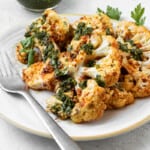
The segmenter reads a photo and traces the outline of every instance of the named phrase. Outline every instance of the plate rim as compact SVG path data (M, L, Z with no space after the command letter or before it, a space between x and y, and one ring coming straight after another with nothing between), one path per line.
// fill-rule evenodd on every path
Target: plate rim
M127 133L145 124L150 121L150 114L146 116L146 117L139 121L134 124L133 124L129 126L113 132L103 134L99 135L89 136L72 136L70 137L77 141L89 141L105 139L117 136L122 134ZM28 133L29 133L43 137L52 139L53 138L48 132L44 132L37 130L35 130L24 125L11 119L4 114L0 113L0 118L4 120L14 126L17 127L17 128L27 132Z
M145 124L150 121L150 114L147 115L147 116L133 124L119 130L117 130L113 132L103 134L99 135L87 136L72 136L70 137L77 141L90 141L104 139L109 138L123 134L131 131ZM6 115L4 113L0 112L0 118L4 120L15 127L24 131L28 133L29 133L39 136L52 139L53 138L48 132L38 131L40 130L35 130L32 128L30 128L21 123L14 120L10 118ZM70 16L77 16L92 15L90 14L79 14L71 13L68 13L64 14L59 14L65 17ZM1 35L0 41L1 41L3 36L7 34L12 28L11 26L11 28L7 28L7 32L6 30L2 32L1 33L2 37ZM21 25L26 24L32 21L32 20L25 23L24 21ZM17 28L15 24L13 27L16 28ZM34 20L37 18L33 19Z

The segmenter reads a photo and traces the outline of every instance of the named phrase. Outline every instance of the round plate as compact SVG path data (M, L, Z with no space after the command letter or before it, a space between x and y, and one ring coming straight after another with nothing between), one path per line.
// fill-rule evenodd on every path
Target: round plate
M56 120L56 121L73 139L78 140L91 140L107 138L121 134L136 128L150 120L150 102L149 98L138 99L133 105L131 105L122 109L109 111L106 112L101 120L89 123L81 124L75 124L68 120L64 121L58 119L53 116ZM40 136L47 137L51 138L51 137L36 115L33 111L30 106L24 98L20 96L6 93L0 90L0 116L8 121L17 127L22 129L26 131ZM4 34L0 40L1 54L5 51L7 51L11 57L15 67L21 70L24 66L15 60L15 45L18 41L22 39L25 31L25 25L15 28L11 28L8 32ZM36 100L45 108L45 103L46 99L50 97L51 92L41 91L31 91ZM68 17L71 22L80 17L78 16L74 16L70 15L66 17Z

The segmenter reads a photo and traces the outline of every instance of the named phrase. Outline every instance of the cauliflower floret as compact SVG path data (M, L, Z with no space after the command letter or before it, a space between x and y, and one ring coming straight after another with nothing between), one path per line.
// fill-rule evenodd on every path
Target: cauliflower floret
M75 21L72 25L74 32L74 37L69 46L69 50L71 46L71 50L76 52L78 53L81 48L82 45L84 44L91 43L94 49L98 47L101 43L101 35L106 35L107 33L106 34L107 28L111 34L112 33L113 33L112 29L112 25L109 17L103 14L102 15L98 15L86 16L81 17L79 20Z
M70 37L71 33L71 27L68 20L66 20L68 19L59 15L54 11L50 9L46 9L43 14L44 18L45 18L45 22L42 26L42 30L43 28L54 40L57 44L61 47L68 42L68 38Z
M113 34L113 27L111 21L111 20L107 15L103 14L99 15L94 15L84 16L82 17L78 20L74 22L72 26L74 27L72 28L76 30L79 24L80 22L81 24L81 22L86 24L88 27L92 27L95 33L96 32L98 34L105 34L103 35L107 34L107 30L109 30L109 32Z
M142 26L137 26L135 23L126 21L123 21L119 22L115 30L116 30L116 35L122 37L123 37L124 40L133 40L135 45L142 50L147 51L145 50L150 50L150 32L146 27Z
M29 88L30 88L37 90L49 90L54 91L56 86L57 86L58 81L57 80L55 77L54 71L51 65L50 65L49 61L45 62L47 63L39 62L33 64L29 67L23 70L23 77L22 77L25 82Z
M107 104L107 109L116 109L124 107L127 105L134 103L135 100L133 94L130 92L125 91L124 89L120 89L116 87L110 87L112 88L108 88L106 89L107 93L107 97L108 96L105 101L106 106Z
M59 57L59 61L61 65L62 68L67 68L68 73L72 75L78 72L80 66L82 66L86 58L86 53L84 51L80 51L78 54L74 53L66 52L62 52Z
M87 59L91 60L96 60L95 62L95 66L93 67L83 67L81 68L81 72L82 76L84 75L95 79L97 76L101 76L102 80L104 81L106 86L108 87L113 85L118 81L120 74L121 60L120 51L118 50L116 41L113 37L109 36L102 36L102 42L100 46L95 50L94 50L92 55L90 55L88 59L88 56Z
M133 85L134 85L131 89L130 91L134 94L135 97L143 97L150 96L150 70L146 71L142 70L143 71L136 72L132 75L133 77Z
M150 94L150 78L149 80L150 74L150 69L149 65L150 57L150 51L149 53L150 47L150 31L146 28L142 26L138 26L131 22L124 21L119 23L116 32L119 37L117 39L119 43L120 47L121 51L122 50L121 54L123 59L122 63L122 67L126 70L126 73L123 78L122 83L123 88L124 88L128 91L132 92L135 97L142 97L149 96Z
M71 109L73 108L70 108L74 106L72 106L70 107L67 103L67 102L64 103L63 101L59 100L54 96L52 96L47 100L47 104L46 111L48 112L52 112L58 116L62 119L64 120L70 118Z
M28 56L31 50L35 51L34 52L34 62L41 61L42 59L43 52L51 42L58 45L57 47L59 47L62 49L66 48L65 47L65 44L68 42L69 38L70 35L71 37L70 26L70 25L67 19L58 15L57 13L49 9L48 9L43 13L43 17L38 18L38 19L31 24L27 29L26 33L25 34L25 39L24 39L17 44L16 49L16 54L17 58L21 63L25 63L25 65L28 61Z
M105 89L101 87L100 88L94 80L88 80L87 82L87 86L86 88L82 90L81 96L78 97L79 101L79 102L75 104L75 106L72 111L71 116L71 120L76 123L79 123L91 121L98 119L102 117L105 109L106 109L106 105L104 104L105 96Z

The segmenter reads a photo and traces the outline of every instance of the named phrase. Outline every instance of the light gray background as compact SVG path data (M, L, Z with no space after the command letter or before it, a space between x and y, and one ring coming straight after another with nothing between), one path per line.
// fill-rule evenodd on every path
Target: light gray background
M25 132L14 127L10 125L4 121L0 119L0 150L59 150L59 149L53 140L51 140L26 133ZM96 141L78 142L81 147L85 150L150 150L150 122L142 127L133 131L129 133L108 139ZM22 8L16 1L17 0L0 0L0 32L4 32L10 27L18 24L21 22L27 22L39 16L41 14L29 12ZM101 7L100 6L102 0L62 0L61 4L59 6L56 10L60 13L93 13L95 12L97 7ZM116 5L117 1L115 0ZM107 4L107 0L105 0L106 2ZM112 4L113 4L113 0L112 0ZM139 2L138 0L136 1Z

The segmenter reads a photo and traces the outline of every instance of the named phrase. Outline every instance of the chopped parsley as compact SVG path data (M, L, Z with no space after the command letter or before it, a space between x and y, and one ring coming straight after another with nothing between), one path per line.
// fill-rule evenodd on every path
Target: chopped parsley
M67 77L68 77L68 70L66 69L61 69L55 68L55 74L56 78L60 78L58 79L63 80Z
M40 32L36 32L35 34L35 38L36 36L39 40L43 40L43 38L48 34L44 31Z
M143 55L142 50L138 49L131 49L130 52L133 58L136 60L142 61L143 57L142 58Z
M92 54L93 50L93 45L90 43L86 44L84 44L81 46L81 50L82 48L88 56L89 55Z
M129 52L128 46L127 43L124 43L124 44L120 42L118 42L119 46L120 49L125 52Z
M58 99L59 100L61 100L63 102L61 106L61 111L66 114L67 114L68 118L70 116L73 106L74 108L75 103L70 97L65 94L63 90L60 89L57 93L56 96Z
M60 88L65 92L66 92L74 88L77 83L76 82L72 77L69 77L69 78L65 80L60 83Z
M57 66L58 52L58 50L55 50L54 46L52 42L49 42L49 43L43 52L43 60L45 61L49 58L50 58L52 62L51 62L53 66Z
M86 64L87 67L93 67L95 64L95 60L89 60Z
M100 16L101 13L105 14L105 13L102 9L98 8L97 7L97 12Z
M109 27L108 29L107 27L106 31L106 35L112 35L112 33Z
M75 35L74 39L77 40L79 40L81 36L88 35L90 35L92 33L93 29L92 27L87 27L85 23L84 22L80 22L77 27L76 32L75 30Z
M105 87L105 82L102 80L100 75L97 75L95 79L98 85L102 87Z
M79 87L83 89L87 87L87 80L83 80L85 81L81 81L79 84Z
M118 42L119 44L119 48L123 51L131 54L134 59L137 60L142 61L143 57L143 53L142 50L139 49L135 47L135 48L130 49L128 48L128 44L126 43L124 44L120 42ZM134 45L133 41L131 42L130 40L130 44L133 46Z

